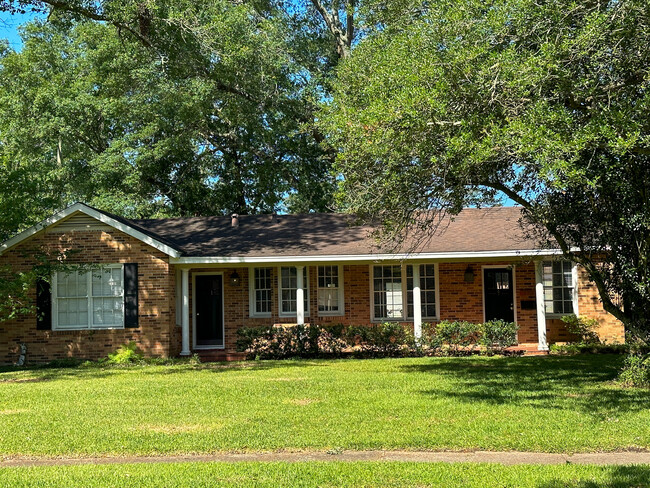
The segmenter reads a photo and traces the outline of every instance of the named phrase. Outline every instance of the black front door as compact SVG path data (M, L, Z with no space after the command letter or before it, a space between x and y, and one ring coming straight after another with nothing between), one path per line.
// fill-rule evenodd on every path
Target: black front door
M196 292L196 314L195 318L196 322L196 347L224 347L223 308L223 277L220 275L198 275L195 280Z
M497 319L501 319L510 322L514 322L514 306L513 295L512 270L507 268L489 268L484 270L484 293L485 315L486 321Z

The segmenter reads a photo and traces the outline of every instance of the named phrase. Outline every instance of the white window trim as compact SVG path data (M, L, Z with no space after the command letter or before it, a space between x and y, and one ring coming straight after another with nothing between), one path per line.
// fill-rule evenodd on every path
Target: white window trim
M249 267L248 270L249 292L249 317L254 318L272 318L272 312L256 312L256 299L255 276L255 269L266 268L273 270L273 267L269 266L257 266L253 267ZM273 289L273 271L271 271L271 294ZM272 296L271 298L271 304L272 302Z
M401 265L401 274L403 305L402 317L396 318L380 318L375 317L374 289L374 266L393 266L398 264L373 264L369 265L369 269L370 313L371 322L400 322L409 323L414 322L414 317L408 317L407 279L406 266L434 265L435 295L436 317L421 316L422 321L436 321L440 320L440 298L439 291L440 287L439 274L439 268L438 263L426 262L419 262L417 263L405 263Z
M296 266L277 266L277 278L278 300L278 316L284 318L290 318L297 317L297 313L285 312L282 311L282 268L296 268ZM304 311L304 316L307 317L310 315L310 279L309 266L305 266L306 280L304 288L307 305Z
M573 308L573 312L563 313L549 312L545 312L546 319L558 319L570 315L574 315L579 316L578 299L578 274L577 263L571 261L566 259L559 259L558 261L570 261L572 265L572 282L573 294L572 298ZM551 260L542 260L538 265L540 274L543 283L543 270L544 262L554 262ZM547 286L543 286L544 292ZM544 300L544 309L546 304Z
M439 284L438 267L438 263L419 263L415 264L406 264L413 266L430 265L434 265L435 296L436 316L428 316L422 315L421 318L424 322L425 320L432 321L438 321L440 316ZM407 321L410 322L414 321L414 317L407 317ZM408 315L408 296L407 298L407 304L406 311ZM422 285L422 275L420 275L420 281ZM421 289L422 290L424 289L421 284ZM404 268L404 274L406 271Z
M323 264L316 266L316 274L317 288L316 301L318 316L321 317L334 317L345 316L344 289L344 267L340 265ZM322 311L318 310L318 301L320 288L319 283L319 267L329 266L337 266L338 270L338 280L339 284L338 291L338 296L339 310L331 312ZM326 287L321 289L327 289Z
M121 324L105 326L93 326L92 321L92 268L87 274L87 290L88 310L88 318L86 326L59 326L58 321L58 273L54 272L52 278L52 287L51 291L52 299L52 331L97 330L124 329L124 268L123 264L111 264L109 265L102 265L102 269L121 269L122 289L122 303Z

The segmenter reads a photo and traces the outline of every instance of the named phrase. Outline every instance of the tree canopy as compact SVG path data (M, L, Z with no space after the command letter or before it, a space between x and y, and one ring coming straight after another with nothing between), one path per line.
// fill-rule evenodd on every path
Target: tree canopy
M615 2L554 0L541 3L530 0L444 0L430 4L411 22L397 23L366 36L339 70L331 104L324 112L321 125L338 151L338 169L344 176L340 199L349 210L383 222L390 237L415 229L419 209L445 209L454 214L464 206L493 204L506 197L523 206L526 220L537 225L539 237L561 247L566 256L584 265L598 287L606 309L620 319L639 336L647 338L650 331L650 91L650 6L645 1L627 0Z
M605 307L641 337L650 332L650 231L648 109L650 7L640 0L601 1L535 0L300 0L206 1L101 0L0 0L0 11L32 9L48 12L48 20L27 26L23 51L0 47L0 187L18 189L0 193L0 238L30 223L62 204L79 199L128 216L194 215L232 212L303 211L331 209L334 187L339 186L338 207L383 223L388 237L402 236L414 228L436 228L420 219L420 209L442 209L453 214L465 206L495 204L505 197L521 205L540 237L561 247L566 256L583 264L598 287Z
M23 48L17 52L4 45L0 46L0 185L15 188L0 195L0 239L42 218L54 209L78 200L127 216L204 215L234 212L255 213L283 210L303 212L331 210L335 179L331 171L333 153L321 145L323 139L313 125L314 114L326 91L326 81L338 58L333 40L315 19L316 11L304 9L294 15L272 2L234 2L222 0L206 2L0 2L0 8L52 9L47 20L34 21L23 28Z

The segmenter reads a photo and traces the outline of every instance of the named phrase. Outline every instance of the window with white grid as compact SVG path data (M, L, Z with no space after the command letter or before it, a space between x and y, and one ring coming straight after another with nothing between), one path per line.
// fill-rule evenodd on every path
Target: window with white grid
M61 271L54 274L53 281L53 329L85 329L122 328L124 324L124 300L123 269L122 265L112 265L93 270Z
M281 267L279 281L280 309L280 316L295 316L297 312L297 267ZM309 315L309 288L307 267L303 268L304 307L305 316Z
M542 263L542 275L544 290L544 300L545 310L547 314L570 314L574 313L575 284L574 279L574 266L572 262L568 261L546 261Z
M373 296L374 318L379 320L384 319L402 319L404 315L404 302L402 282L402 271L400 265L373 266Z
M419 268L420 275L421 315L423 319L433 319L437 318L436 289L436 281L435 264L421 264ZM412 320L414 316L413 293L413 266L408 265L407 270L407 317Z
M343 288L341 267L337 265L329 265L325 266L318 266L318 311L320 316L338 316L344 314L343 295Z
M272 268L254 268L251 273L251 315L259 317L270 317L272 310Z

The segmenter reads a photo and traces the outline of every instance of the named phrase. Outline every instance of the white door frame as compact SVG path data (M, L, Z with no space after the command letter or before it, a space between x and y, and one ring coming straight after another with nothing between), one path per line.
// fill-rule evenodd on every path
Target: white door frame
M483 315L483 322L487 321L486 320L485 285L484 274L485 269L509 269L512 273L512 280L511 287L512 285L513 305L513 319L516 324L518 319L517 313L516 276L516 270L515 266L509 265L482 265L481 268L482 291Z
M225 294L225 289L224 272L199 272L195 273L192 273L192 322L193 350L225 349L225 344L226 340L225 333L225 302L224 298ZM196 332L197 328L196 313L196 276L220 276L222 280L222 289L221 293L222 305L222 315L223 345L219 346L197 346Z

